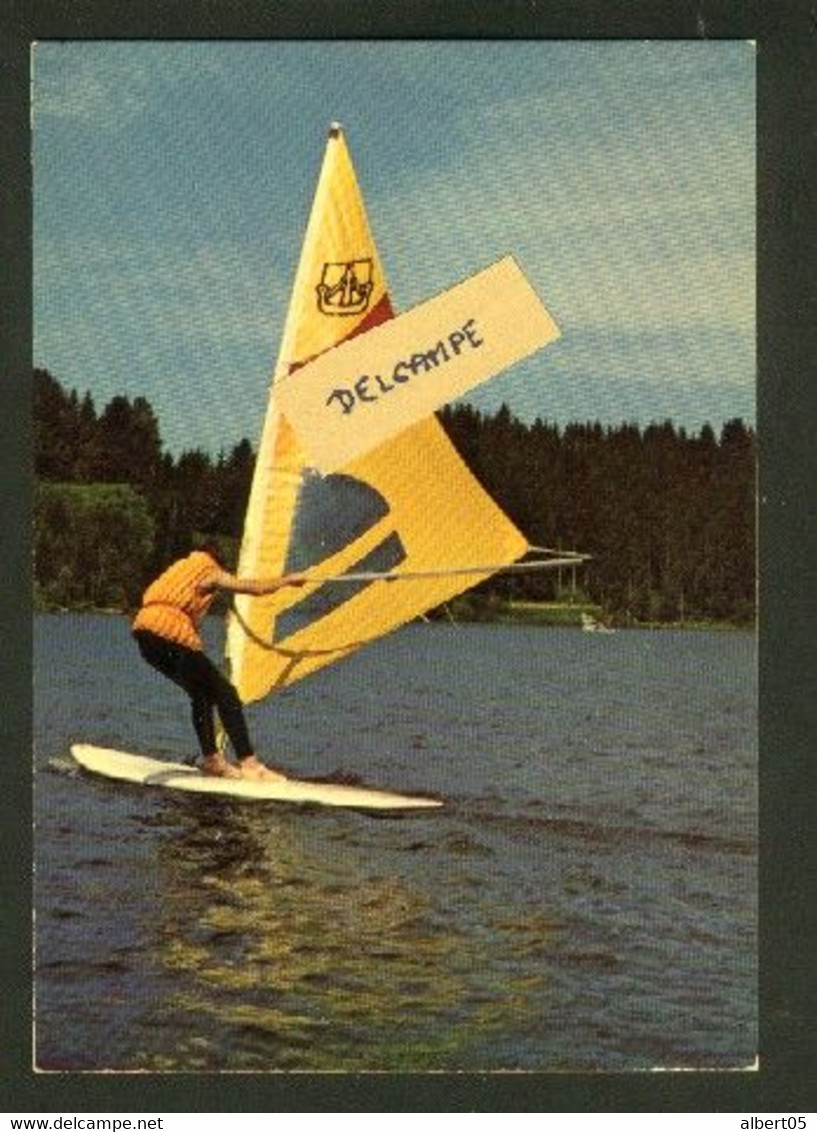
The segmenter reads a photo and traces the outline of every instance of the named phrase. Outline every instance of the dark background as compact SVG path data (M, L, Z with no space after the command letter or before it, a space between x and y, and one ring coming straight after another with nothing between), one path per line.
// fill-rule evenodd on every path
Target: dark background
M0 685L4 789L0 798L2 835L0 1049L0 1110L16 1112L464 1111L509 1112L803 1112L815 1109L815 861L813 849L815 686L814 672L815 524L814 358L817 354L815 195L817 14L809 1L664 3L659 0L526 0L447 0L348 0L245 0L230 4L141 0L139 5L71 0L27 4L8 0L0 19L2 56L0 60L0 334L2 365L0 428L0 527L2 538ZM761 1050L759 1071L727 1074L323 1077L307 1076L131 1077L33 1074L31 1066L31 587L30 532L32 503L31 370L29 51L33 39L88 38L284 38L746 38L758 41L759 115L759 337L761 753L762 849Z

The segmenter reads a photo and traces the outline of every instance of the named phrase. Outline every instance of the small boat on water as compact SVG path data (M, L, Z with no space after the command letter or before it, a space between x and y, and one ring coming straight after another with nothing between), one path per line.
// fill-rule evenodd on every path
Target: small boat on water
M581 615L581 620L582 630L585 632L608 634L614 633L615 629L594 618L591 614L584 612Z

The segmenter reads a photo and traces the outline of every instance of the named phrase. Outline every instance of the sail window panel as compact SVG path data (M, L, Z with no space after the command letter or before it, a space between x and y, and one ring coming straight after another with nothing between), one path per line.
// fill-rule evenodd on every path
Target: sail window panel
M312 568L344 549L378 524L388 515L389 507L383 496L368 484L354 477L340 473L324 476L307 471L302 480L294 516L290 543L285 564L285 572L302 572Z
M273 643L281 643L293 634L309 627L327 616L374 584L374 580L363 579L354 581L329 581L280 614L274 622ZM400 566L406 559L406 552L398 533L394 531L365 556L357 561L347 570L346 574L390 572Z

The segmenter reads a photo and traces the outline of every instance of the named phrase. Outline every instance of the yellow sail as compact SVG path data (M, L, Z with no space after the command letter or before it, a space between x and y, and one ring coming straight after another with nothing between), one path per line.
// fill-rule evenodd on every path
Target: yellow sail
M465 564L490 563L498 568L523 556L528 542L473 478L435 417L425 419L330 475L322 476L308 466L293 429L276 405L275 382L326 350L393 317L387 286L343 133L332 126L307 229L271 391L247 511L238 569L244 576L267 577L298 569L324 578L353 574L357 580L286 589L267 597L237 596L228 626L227 649L232 679L243 702L256 700L339 659L473 585L480 577L455 572ZM394 582L365 575L393 571L424 575L407 582Z

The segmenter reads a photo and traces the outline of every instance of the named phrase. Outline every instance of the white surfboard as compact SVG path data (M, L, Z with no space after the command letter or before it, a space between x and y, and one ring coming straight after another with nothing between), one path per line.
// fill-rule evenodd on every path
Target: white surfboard
M289 779L281 782L256 782L207 776L194 767L85 744L76 744L70 749L75 761L86 770L109 778L141 785L160 787L204 794L227 796L245 799L375 810L404 810L437 808L443 805L440 800L427 797L406 795L356 786Z

